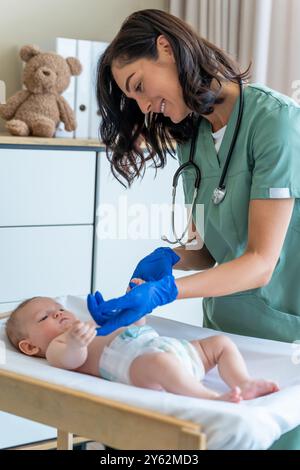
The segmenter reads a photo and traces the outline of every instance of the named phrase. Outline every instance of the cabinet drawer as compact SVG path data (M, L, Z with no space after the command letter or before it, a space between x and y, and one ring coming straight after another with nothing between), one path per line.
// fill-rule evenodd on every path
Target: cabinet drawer
M20 226L41 225L93 223L95 172L95 163L96 153L91 151L39 150L5 149L0 149L0 226Z
M39 295L46 296L55 296L71 294L84 295L90 291L91 275L93 230L91 226L62 226L58 227L36 227L0 228L0 302L11 302Z

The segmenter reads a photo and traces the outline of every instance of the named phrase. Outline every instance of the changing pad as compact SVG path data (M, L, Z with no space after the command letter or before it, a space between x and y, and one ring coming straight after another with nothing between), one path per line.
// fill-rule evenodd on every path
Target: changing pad
M13 349L5 335L5 320L0 321L0 340L4 342L6 347L6 360L4 364L0 364L0 368L18 373L110 399L173 416L200 424L207 437L208 449L267 449L282 435L300 424L300 409L299 405L300 387L300 345L246 337L228 334L238 347L246 361L250 372L253 376L272 379L279 383L281 390L277 393L236 404L186 397L163 392L142 389L124 384L116 384L99 378L75 372L54 368L43 359L27 357ZM148 315L147 322L162 335L190 340L220 334L215 331ZM89 319L85 301L80 297L69 296L58 299L65 307L74 311L81 319ZM226 391L226 386L219 377L216 368L208 373L204 381L205 385L219 391Z

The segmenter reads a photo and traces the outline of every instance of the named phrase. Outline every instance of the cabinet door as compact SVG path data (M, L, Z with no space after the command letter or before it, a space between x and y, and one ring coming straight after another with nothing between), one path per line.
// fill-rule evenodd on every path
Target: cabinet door
M0 296L1 302L11 302L39 295L52 296L66 295L70 294L81 295L87 294L90 290L92 254L92 245L93 233L92 226L54 226L52 227L34 227L0 228Z
M93 223L95 172L95 152L84 151L44 150L0 149L0 226L20 226L41 225Z

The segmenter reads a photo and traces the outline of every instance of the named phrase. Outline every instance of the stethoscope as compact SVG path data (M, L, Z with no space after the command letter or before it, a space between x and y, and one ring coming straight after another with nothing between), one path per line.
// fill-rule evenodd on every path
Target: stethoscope
M202 117L199 116L192 138L190 150L189 161L181 165L176 172L173 178L172 201L172 217L171 221L173 236L174 234L175 241L170 241L164 234L161 239L171 244L175 244L179 243L181 246L185 246L189 243L193 241L196 237L185 243L181 242L189 229L192 218L193 212L199 189L201 180L201 172L199 166L194 162L195 150L199 132L199 128ZM191 207L186 227L182 233L181 237L178 237L175 226L175 205L177 185L180 177L182 174L189 166L195 169L195 187L192 200ZM244 106L243 85L241 79L239 82L240 92L239 111L235 129L228 154L225 163L219 182L218 187L213 191L212 200L213 204L217 206L222 203L226 195L226 191L225 180L232 155L240 128L241 124Z

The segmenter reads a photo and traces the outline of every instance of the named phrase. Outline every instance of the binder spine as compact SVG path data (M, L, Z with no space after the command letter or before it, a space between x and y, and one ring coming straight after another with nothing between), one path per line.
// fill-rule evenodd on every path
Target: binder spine
M89 120L90 106L91 84L91 41L79 40L77 42L77 57L81 63L83 68L82 73L78 76L76 81L75 104L77 127L75 131L75 138L89 138Z
M56 53L60 55L65 58L70 57L77 57L77 40L75 39L64 38L58 37L55 42L55 47ZM62 95L67 101L72 109L73 109L75 114L75 89L76 77L72 75L69 87L65 91ZM66 131L62 122L60 122L55 135L58 137L70 138L74 138L74 132L70 132Z
M5 82L1 80L0 81L0 104L5 104L6 100L6 91Z

